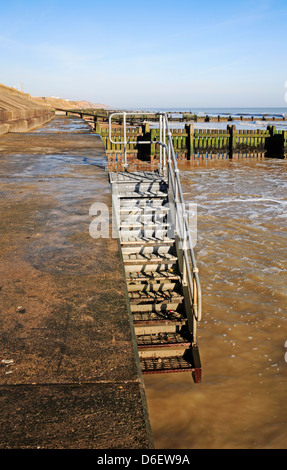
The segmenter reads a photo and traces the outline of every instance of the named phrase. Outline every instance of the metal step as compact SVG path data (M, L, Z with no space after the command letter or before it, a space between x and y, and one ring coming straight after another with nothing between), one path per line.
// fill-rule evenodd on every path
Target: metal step
M129 215L131 214L121 216L120 221L120 227L124 225L125 226L135 226L150 225L154 226L154 224L160 225L163 226L167 224L171 225L172 222L169 220L167 220L166 214L161 214L158 210L148 214L147 213L137 214Z
M153 355L163 354L163 356L167 356L163 351L169 351L167 355L172 355L172 349L179 349L182 354L182 348L188 348L191 344L191 340L188 339L182 336L182 334L176 333L169 333L165 334L155 334L141 335L137 336L137 343L140 356L145 355L146 358L149 353L151 358L155 356Z
M138 254L143 256L151 254L155 254L161 256L169 254L170 255L174 255L175 253L175 247L170 245L171 244L165 244L149 245L143 244L145 245L127 245L122 247L122 252L124 256L127 255Z
M174 267L176 268L177 264L173 262L168 263L167 261L166 263L142 264L125 264L125 271L127 276L129 276L131 272L132 274L143 273L149 273L150 275L154 272L156 272L160 274L164 273L167 269L170 269Z
M117 189L119 194L123 192L156 192L160 191L166 193L167 191L168 186L166 182L159 181L147 182L143 180L137 182L117 184Z
M130 302L130 308L132 313L137 312L167 312L178 311L182 309L183 305L181 300L177 301L175 300L174 302L170 301L172 302L167 301L156 303L158 302L154 302L148 303L144 302L134 303Z
M172 270L159 272L155 271L149 272L145 271L141 272L139 271L134 273L130 272L129 275L126 280L128 284L138 282L146 283L147 282L152 282L156 281L161 282L180 281L181 278L179 274L176 269L174 270L170 269Z
M139 264L137 265L158 264L173 264L177 262L178 258L174 254L166 253L134 253L130 254L126 253L123 256L123 260L125 265L132 265Z
M132 254L128 255L128 254L123 255L123 261L126 273L133 272L142 272L165 271L174 272L177 268L178 262L178 258L171 254L167 253L163 253L162 256L159 254Z
M159 221L154 221L150 220L146 221L132 221L126 220L128 221L122 221L119 226L119 232L131 231L132 232L139 230L140 230L144 233L149 232L160 232L167 231L167 229L171 228L171 225L166 223L167 222Z
M170 234L171 230L166 228L157 229L151 228L153 229L143 228L128 228L122 227L119 232L120 238L122 242L128 241L132 238L137 239L142 239L143 241L144 242L150 240L155 240L159 241L161 240L165 240L168 235Z
M141 207L143 208L134 209L130 209L126 210L124 209L120 211L121 217L121 221L131 222L136 221L134 222L142 221L142 222L155 220L162 221L167 215L169 211L168 209L164 210L163 210L159 207L145 209L145 207Z
M125 200L124 198L120 199L119 202L119 209L122 210L128 208L138 209L151 208L149 209L156 208L162 208L167 207L168 203L167 194L165 194L165 197L159 199L155 199L151 197L143 197L142 199L134 198L136 199L131 199L129 198Z
M146 205L138 206L122 206L120 209L120 214L123 215L127 215L134 216L146 214L153 214L160 210L161 215L162 214L167 214L170 210L170 208L163 205L154 205L144 204Z
M158 232L152 231L148 232L146 229L145 231L139 230L136 231L130 230L123 231L123 229L120 234L120 242L122 246L133 243L146 245L148 244L152 245L153 244L159 244L167 243L167 240L170 240L170 243L174 243L173 239L167 236L168 232L167 230L161 231L156 231Z
M136 295L135 294L139 292L148 294L153 293L157 293L169 296L171 291L180 292L180 283L176 279L173 283L168 281L164 282L141 282L143 281L135 282L129 282L127 286L128 293Z
M132 314L133 322L135 325L137 324L141 325L146 324L158 324L164 322L178 322L183 323L187 320L182 312L170 311L172 312L136 312Z
M152 181L160 180L163 181L167 181L167 177L160 174L156 171L149 171L135 170L137 171L128 172L130 171L125 171L109 172L111 182L116 182L120 183L121 181L124 182L128 181L131 179L133 181L135 180L148 179Z
M195 367L181 356L169 356L171 357L153 358L149 357L140 359L140 363L143 374L153 374L165 373L188 372L193 372Z
M171 322L165 321L167 322L159 322L156 324L134 324L134 330L137 337L139 336L143 336L153 334L159 334L168 335L172 334L179 333L181 329L188 322Z
M141 182L149 183L153 183L158 182L167 184L168 181L166 177L157 173L152 171L148 172L144 172L140 171L131 172L125 171L127 172L109 172L110 183L121 185L121 184L138 183L143 183Z
M169 224L168 183L167 179L154 172L131 172L126 171L109 173L110 180L113 184L115 207L118 217L121 250L129 299L129 305L137 342L139 356L143 374L191 371L201 375L201 368L195 367L190 354L192 337L188 331L188 324L176 251L173 229Z
M159 290L156 291L152 290L149 291L145 290L135 290L129 292L130 303L133 304L151 303L153 302L157 303L162 302L181 302L185 298L181 294L174 290L167 290L167 288L164 292Z
M145 199L152 198L160 198L165 199L167 196L167 192L161 191L144 190L142 191L123 191L118 193L118 197L121 198L129 199L142 198L140 199L147 198Z
M146 240L141 238L131 237L131 239L126 241L121 241L122 249L125 247L156 247L169 246L173 246L175 242L174 239L170 238L167 237L162 240L159 240L155 238L151 237L151 238Z
M152 313L140 312L138 313L133 313L133 323L136 336L158 335L159 334L163 335L172 334L179 334L183 327L187 326L187 319L181 313L177 312L170 312L169 314L164 312L154 312Z

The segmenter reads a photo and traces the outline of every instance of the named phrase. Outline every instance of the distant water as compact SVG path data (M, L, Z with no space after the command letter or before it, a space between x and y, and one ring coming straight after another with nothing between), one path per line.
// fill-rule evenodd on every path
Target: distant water
M225 116L234 116L234 117L243 115L248 116L253 116L257 118L265 116L272 117L280 117L287 116L287 107L276 107L242 108L196 108L189 107L191 108L134 108L133 111L158 112L185 113L201 115L218 116L218 115Z
M178 113L196 114L199 116L203 116L207 115L211 117L219 115L223 117L227 117L232 116L234 119L233 123L238 130L249 129L266 129L269 124L274 125L273 117L280 119L284 116L287 117L287 107L277 107L269 108L264 108L149 108L133 109L133 111L156 112L164 112L171 113L172 117L176 118ZM215 122L205 123L204 121L199 123L194 123L194 127L198 129L225 129L228 124L225 122L219 123ZM278 130L287 130L287 121L276 122L275 124ZM240 121L239 116L251 117L255 118L251 121ZM185 124L176 124L173 121L172 127L181 127ZM262 121L263 116L266 118ZM158 127L155 123L153 126Z

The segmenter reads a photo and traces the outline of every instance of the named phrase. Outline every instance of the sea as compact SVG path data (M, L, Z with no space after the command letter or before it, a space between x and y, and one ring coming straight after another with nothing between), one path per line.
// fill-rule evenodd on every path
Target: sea
M141 112L149 112L154 113L161 112L165 112L174 118L180 117L182 113L193 114L200 116L218 117L217 116L227 117L231 116L234 120L233 124L239 129L266 129L269 124L276 125L277 130L287 130L287 120L274 123L273 118L278 119L287 118L287 107L268 107L264 108L134 108L130 111ZM221 129L226 128L227 122L218 123L216 122L206 123L199 123L193 122L195 128L200 129ZM240 121L240 116L243 116L247 118L255 118L251 121ZM178 128L182 126L182 124L177 124ZM174 121L171 127L175 127ZM264 116L265 120L261 121Z
M178 108L174 107L164 108L151 108L145 107L143 108L132 108L131 112L132 111L157 112L164 112L176 114L181 113L195 114L203 116L203 115L216 116L220 115L223 116L232 116L236 117L243 116L253 116L259 118L265 116L274 117L280 117L287 116L287 107L258 107L248 108L240 107L236 108L234 107L226 108L200 107L191 108L193 107L185 108Z
M239 159L194 159L187 162L179 161L180 175L185 202L197 204L197 241L194 249L200 276L203 299L203 316L198 328L198 343L202 365L202 383L194 384L190 373L180 373L144 376L149 415L156 449L287 449L287 261L287 160L243 157ZM255 120L244 125L257 127L265 114L271 117L287 115L287 108L197 108L180 110L195 113L254 116ZM274 124L279 128L287 129L285 122Z

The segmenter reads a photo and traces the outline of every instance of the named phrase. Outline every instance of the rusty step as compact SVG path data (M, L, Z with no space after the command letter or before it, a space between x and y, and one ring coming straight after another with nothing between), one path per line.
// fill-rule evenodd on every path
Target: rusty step
M157 334L139 335L137 338L137 343L139 351L149 350L148 354L150 353L152 357L154 351L162 350L168 348L166 349L179 348L187 348L191 345L191 340L181 334L177 333L168 333L164 334Z
M140 359L140 363L143 374L151 374L165 373L188 372L186 371L194 372L194 366L180 356L170 356L172 357L154 358L144 358Z
M138 301L140 302L134 303L130 301L130 308L132 313L141 312L165 312L180 311L183 309L184 305L182 302L182 298L179 299L181 300L176 300L157 302L153 300L149 303Z
M151 313L149 317L143 312L132 314L134 330L137 337L161 335L161 338L168 338L172 334L180 334L183 328L187 326L187 320L184 316L179 314L178 317L174 314L178 312L172 312L169 314L164 314L160 315L160 312L155 312ZM157 315L153 314L157 313Z
M165 356L148 356L140 357L140 363L143 374L170 373L175 372L182 372L191 371L195 383L200 383L202 378L202 373L201 362L198 349L198 347L195 343L185 350L183 354L176 354Z
M170 322L174 322L185 323L186 319L182 312L173 311L168 312L136 312L132 314L133 322L135 325L137 324L141 325L146 324L154 324Z

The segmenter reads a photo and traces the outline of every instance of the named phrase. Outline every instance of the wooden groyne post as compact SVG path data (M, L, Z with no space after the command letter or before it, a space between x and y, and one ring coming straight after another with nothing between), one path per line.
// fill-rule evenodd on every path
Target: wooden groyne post
M287 131L277 131L276 126L268 126L268 128L270 136L267 142L266 143L266 157L275 158L285 158L287 155Z
M185 123L184 127L171 129L174 150L178 159L189 160L199 157L204 157L209 155L213 158L261 157L265 156L271 158L287 158L287 131L277 131L276 126L272 124L265 129L237 129L234 123L228 124L226 129L195 129L193 122ZM127 130L129 142L127 146L128 159L132 161L136 159L153 162L159 158L159 147L155 142L159 140L159 129L151 125L147 116L142 116L140 120L130 120ZM101 111L94 113L82 112L83 116L87 116L96 133L100 135L104 143L109 161L121 161L123 157L123 146L110 143L108 134L107 117L107 111ZM116 142L122 140L123 130L122 124L119 119L113 125L112 133ZM146 141L152 143L140 146L137 141Z

